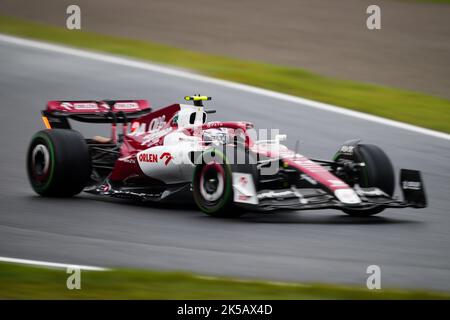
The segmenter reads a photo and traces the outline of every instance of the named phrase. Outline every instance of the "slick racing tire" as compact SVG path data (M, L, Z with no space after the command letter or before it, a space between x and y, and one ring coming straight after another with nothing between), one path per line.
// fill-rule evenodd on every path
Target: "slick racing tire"
M82 135L78 131L63 129L41 130L34 135L29 146L27 157L27 169L29 180L34 191L42 196L55 197L71 197L81 192L89 179L91 171L91 162L88 147Z
M364 162L365 166L361 168L358 179L361 187L366 188L375 187L381 190L391 197L393 196L395 189L395 175L393 166L390 160L384 151L376 145L368 144L357 144L355 152L355 161L360 162ZM366 209L343 209L344 212L352 216L359 216L361 217L374 215L383 211L384 207L373 207Z
M196 203L200 210L209 215L214 217L231 218L238 217L245 213L245 208L238 207L233 204L233 182L232 173L236 171L255 174L256 169L256 164L235 164L226 157L227 149L224 149L225 153L217 149L211 149L202 153L200 162L196 167L194 171L193 182L193 195ZM254 181L257 181L255 175L254 176Z

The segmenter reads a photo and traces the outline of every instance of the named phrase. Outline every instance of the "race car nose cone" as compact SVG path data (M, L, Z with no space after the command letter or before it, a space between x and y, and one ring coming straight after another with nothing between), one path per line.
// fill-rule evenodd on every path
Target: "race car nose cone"
M343 203L346 204L356 204L361 203L361 200L353 189L339 189L334 192L334 193L337 199Z

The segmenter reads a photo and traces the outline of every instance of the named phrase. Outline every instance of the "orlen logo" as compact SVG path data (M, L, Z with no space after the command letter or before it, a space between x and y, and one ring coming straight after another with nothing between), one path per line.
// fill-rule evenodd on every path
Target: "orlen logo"
M165 165L167 166L169 163L173 158L171 154L167 152L163 152L165 153L161 154L160 159L166 158L165 159Z
M164 162L164 164L166 167L173 158L173 156L168 152L163 152L159 157L158 159L158 154L149 154L143 153L139 155L139 161L141 162L158 163L159 160L165 161Z
M127 110L138 109L139 107L139 105L135 102L119 102L114 104L114 108L117 110Z
M78 110L97 110L98 108L97 104L95 103L88 102L84 103L80 102L78 103L64 102L63 102L59 105L63 108L70 111L71 110L73 109Z
M139 155L139 161L144 162L148 162L152 163L154 162L158 162L158 159L157 154L146 154L144 153Z
M74 103L73 105L76 110L97 110L98 108L97 104L95 103Z

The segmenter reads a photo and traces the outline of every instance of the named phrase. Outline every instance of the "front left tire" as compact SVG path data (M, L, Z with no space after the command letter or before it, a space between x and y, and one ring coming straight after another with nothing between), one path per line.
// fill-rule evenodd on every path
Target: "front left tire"
M249 153L244 147L230 146L222 151L214 148L204 151L201 155L201 163L197 165L194 171L193 182L193 194L195 202L201 211L213 217L232 218L240 216L246 212L248 208L242 205L238 206L234 203L233 178L233 172L247 173L252 175L254 183L258 183L258 173L254 156ZM239 163L241 159L243 163Z
M233 197L232 184L232 173L231 168L227 162L224 154L218 150L212 149L202 153L202 163L197 165L194 171L193 182L193 194L195 202L201 211L211 216L218 217L235 217L241 214L232 208Z

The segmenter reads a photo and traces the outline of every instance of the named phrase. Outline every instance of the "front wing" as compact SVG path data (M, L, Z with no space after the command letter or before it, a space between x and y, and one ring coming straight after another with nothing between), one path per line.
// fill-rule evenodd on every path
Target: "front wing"
M340 209L365 210L377 207L390 208L403 208L407 207L418 208L423 208L427 206L427 202L425 192L424 185L419 171L403 169L400 172L400 185L403 195L403 200L400 200L396 197L391 197L378 188L363 188L356 186L353 188L361 200L359 204L345 204L338 200L334 195L322 188L297 188L293 187L285 189L269 190L259 190L252 198L258 201L246 201L250 195L244 194L242 189L236 189L236 184L233 185L235 189L235 194L241 194L241 198L235 196L236 205L240 205L249 208L260 211L269 211L278 209L297 210L330 209Z

